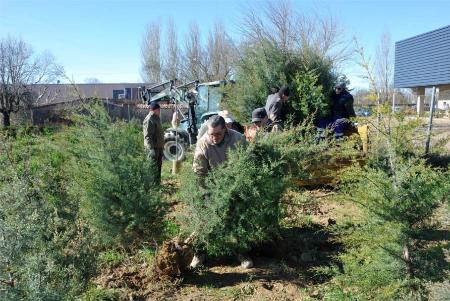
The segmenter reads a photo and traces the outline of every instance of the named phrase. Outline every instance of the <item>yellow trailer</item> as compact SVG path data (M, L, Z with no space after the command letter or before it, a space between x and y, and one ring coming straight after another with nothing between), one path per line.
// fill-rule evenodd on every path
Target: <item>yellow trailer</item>
M357 127L357 134L359 137L359 145L361 153L357 158L338 158L332 154L324 161L319 164L308 166L306 168L311 177L308 179L297 179L293 181L300 187L327 185L335 186L337 182L337 172L342 169L356 163L363 165L366 160L366 156L369 150L369 132L368 125L358 125ZM356 133L356 131L352 133L346 133L346 136L349 136Z

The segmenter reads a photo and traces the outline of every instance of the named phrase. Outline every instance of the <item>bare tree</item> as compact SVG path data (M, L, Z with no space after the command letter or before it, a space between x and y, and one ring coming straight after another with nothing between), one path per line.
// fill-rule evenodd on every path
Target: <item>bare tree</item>
M91 84L96 84L103 83L97 78L91 77L93 78L86 78L84 81L84 83Z
M194 22L190 24L188 33L186 34L185 38L183 58L184 61L182 69L181 74L184 80L197 80L195 79L203 80L201 70L204 69L201 65L202 51L200 32L197 23Z
M160 36L161 32L160 25L155 22L148 25L146 30L141 48L142 58L142 76L146 82L161 82L161 58L160 51L161 45Z
M0 111L3 115L3 124L5 127L10 126L11 119L11 114L17 112L21 109L31 106L34 101L39 101L34 96L32 92L33 85L51 83L59 76L63 74L62 67L56 64L54 58L50 53L46 53L39 55L35 55L30 45L20 39L9 37L0 41ZM45 94L41 90L38 96ZM41 88L45 89L46 85L40 85Z
M213 80L220 80L227 79L232 71L234 52L235 47L231 39L227 34L224 26L221 22L216 22L212 31L210 31L206 48L206 52L207 54L202 61L201 66L203 70L206 80L212 81Z
M377 82L381 96L382 102L387 102L392 95L393 89L392 85L393 79L393 68L394 64L393 51L393 46L391 40L390 34L387 30L382 34L380 42L376 50L376 61L375 68L377 76Z
M351 54L349 44L345 39L343 30L338 21L334 18L330 16L323 16L316 14L312 17L308 17L294 10L290 0L283 0L275 1L266 1L263 6L253 7L248 7L245 11L243 19L243 23L240 27L241 32L247 43L269 43L280 49L286 54L299 51L305 48L311 49L320 54L327 57L332 60L334 64L338 64L348 59Z
M180 53L178 43L176 28L174 23L171 18L168 23L167 30L165 53L164 52L163 61L162 71L163 77L167 80L174 79L179 77L180 69Z
M375 65L370 57L368 57L364 49L360 44L356 37L354 37L355 50L356 56L357 54L356 62L363 70L362 78L363 78L369 81L370 92L376 95L378 92L378 83L374 69L375 69Z
M376 61L372 60L366 53L363 47L361 46L356 37L354 37L355 48L355 52L357 56L356 61L359 66L363 69L364 73L362 77L368 80L369 82L371 92L378 97L380 104L388 101L392 93L393 68L394 62L392 46L390 35L386 30L382 35L379 44L376 49Z

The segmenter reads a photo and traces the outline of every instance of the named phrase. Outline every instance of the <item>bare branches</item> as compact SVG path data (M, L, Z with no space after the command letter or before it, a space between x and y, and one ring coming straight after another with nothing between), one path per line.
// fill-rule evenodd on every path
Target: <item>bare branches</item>
M228 79L233 69L233 63L236 52L234 44L232 40L227 33L224 25L220 22L216 22L213 28L209 33L206 45L201 44L200 32L197 23L191 24L185 38L184 47L180 47L176 32L174 21L169 21L167 28L167 34L164 44L164 54L160 54L159 50L161 43L159 37L160 29L159 25L154 24L150 25L144 40L142 48L143 62L143 67L142 74L144 78L152 82L158 82L162 80L168 80L182 77L185 81L196 79L203 81L208 81Z
M216 22L212 31L210 31L206 48L207 60L203 66L207 66L207 68L203 68L205 78L209 81L226 79L232 70L232 63L234 56L234 45L231 39L227 34L224 26L221 22Z
M355 52L357 55L356 63L363 69L364 73L363 77L369 81L370 89L373 94L379 95L380 103L386 102L392 94L393 67L394 63L393 52L392 45L389 32L385 31L382 35L380 42L376 49L376 56L375 61L368 57L363 47L359 43L356 37L353 38L355 46Z
M185 80L198 79L202 81L228 79L234 71L240 50L253 45L268 46L280 49L283 54L289 56L301 54L303 50L320 55L337 65L347 59L350 55L348 44L344 38L344 33L338 21L330 16L315 15L309 18L294 10L290 0L268 0L261 6L246 7L239 29L243 38L242 43L238 49L228 34L223 23L217 21L207 35L206 42L202 43L199 27L196 23L192 23L184 37L184 44L179 44L174 22L170 21L167 26L167 38L161 42L160 37L161 27L155 23L149 25L142 45L143 65L143 77L153 82L181 77ZM164 53L160 52L161 45L164 45Z
M336 65L349 58L350 54L348 44L344 38L343 31L336 19L331 16L323 16L316 14L312 17L308 17L294 10L289 0L282 0L280 1L267 1L263 7L249 7L244 14L242 23L240 30L247 44L264 43L268 43L280 49L285 53L300 52L306 48L332 60Z
M392 44L390 34L387 30L382 35L378 46L376 50L376 64L375 69L376 71L379 89L381 90L381 94L382 102L387 102L392 94L393 68L394 62Z
M364 49L359 43L359 42L356 37L354 37L355 51L358 57L356 62L364 71L364 75L362 76L363 78L368 80L369 81L370 89L373 94L377 94L378 87L376 77L374 70L374 64L371 59L371 58L367 56Z
M10 126L10 114L18 111L19 109L31 106L35 100L31 90L31 85L50 83L63 74L63 68L55 63L55 59L51 54L47 52L41 55L34 55L31 47L22 40L9 37L0 41L0 111L3 115L3 122L4 126Z
M163 61L162 72L164 79L168 80L178 78L180 73L180 51L178 46L178 42L176 29L175 24L173 20L169 20L167 27L166 43L166 47L164 52Z
M201 69L205 69L201 62L202 54L202 49L200 37L200 32L197 23L194 22L190 24L189 29L185 37L184 50L183 58L184 62L182 70L182 76L185 80L200 79L201 77Z
M142 75L145 81L150 82L161 82L161 58L160 51L161 45L160 36L161 32L160 25L155 22L148 26L144 35L143 42L141 47L142 59Z

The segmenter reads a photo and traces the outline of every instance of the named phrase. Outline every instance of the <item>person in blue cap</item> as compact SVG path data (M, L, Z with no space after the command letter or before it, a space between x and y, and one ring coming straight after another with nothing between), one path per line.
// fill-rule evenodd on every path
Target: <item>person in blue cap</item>
M160 108L159 103L153 102L149 104L149 113L146 117L143 122L144 146L147 153L148 158L154 160L158 169L157 182L160 183L162 163L163 156L164 140L164 131L163 131L160 119Z

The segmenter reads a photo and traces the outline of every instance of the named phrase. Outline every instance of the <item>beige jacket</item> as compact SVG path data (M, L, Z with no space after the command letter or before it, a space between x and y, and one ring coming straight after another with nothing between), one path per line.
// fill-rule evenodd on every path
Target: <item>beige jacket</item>
M152 149L162 149L164 146L164 132L162 128L159 116L158 116L151 111L146 117L143 122L144 146L147 150Z
M243 135L229 128L224 137L224 140L218 145L214 145L210 140L209 135L206 134L197 142L194 154L193 169L196 174L201 177L206 176L209 171L227 160L227 153L229 149L233 149L237 147L237 145L246 143Z

